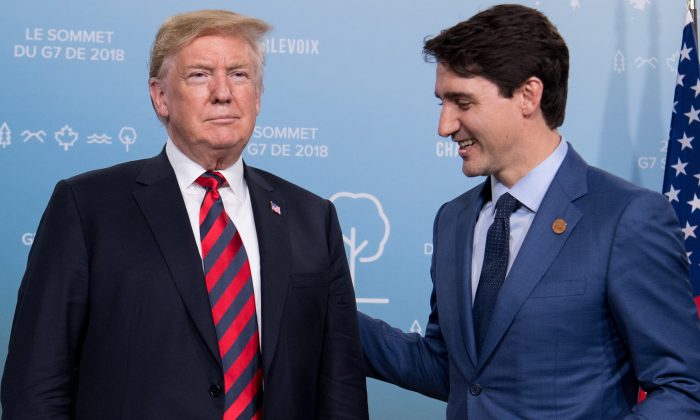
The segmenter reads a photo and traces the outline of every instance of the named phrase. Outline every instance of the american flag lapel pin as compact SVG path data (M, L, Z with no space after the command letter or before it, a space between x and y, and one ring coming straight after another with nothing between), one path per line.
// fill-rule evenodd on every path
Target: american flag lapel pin
M281 216L282 215L282 211L281 207L274 202L272 201L270 201L270 207L273 213L274 213Z

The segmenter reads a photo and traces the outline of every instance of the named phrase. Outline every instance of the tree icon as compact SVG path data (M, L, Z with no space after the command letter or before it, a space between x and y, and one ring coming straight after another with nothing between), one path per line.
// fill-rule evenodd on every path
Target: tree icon
M613 70L619 74L625 71L625 59L624 55L621 50L618 50L615 55L613 61L614 61L613 66Z
M343 239L349 250L349 262L352 279L355 285L357 262L364 263L374 262L381 257L390 234L390 224L380 201L373 195L365 193L337 192L329 200L338 206L337 201L344 199L341 204L344 208L342 222L350 221L348 228L343 227ZM370 256L370 255L370 250L374 251ZM374 245L368 248L370 244Z
M650 0L629 0L630 5L632 5L635 9L643 11L645 10L646 5L650 3Z
M0 127L0 145L3 149L11 144L11 131L7 123L3 121L3 123Z
M125 145L126 152L130 151L129 150L129 146L135 143L137 136L136 130L134 128L125 126L121 128L119 132L118 137L121 143Z
M414 320L409 330L409 332L413 333L417 333L422 336L423 335L423 331L421 326L418 320Z

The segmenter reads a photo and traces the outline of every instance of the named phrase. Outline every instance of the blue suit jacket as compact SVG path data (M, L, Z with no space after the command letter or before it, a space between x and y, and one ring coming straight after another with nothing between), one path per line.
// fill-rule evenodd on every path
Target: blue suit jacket
M369 375L447 401L448 419L596 419L629 417L687 419L700 417L700 328L688 281L688 265L677 220L665 197L640 188L586 164L571 148L546 194L500 292L480 355L476 353L470 285L473 229L489 188L486 182L442 206L435 219L432 276L431 313L424 337L403 333L365 315L360 314L360 328ZM565 232L556 234L551 225L559 217L568 223ZM644 403L636 405L638 385L650 393Z
M156 157L88 173L58 183L40 224L20 289L2 384L3 419L222 419L224 410L222 367L201 262L177 180L164 152ZM262 354L264 381L263 415L265 419L367 418L367 405L354 295L340 230L333 204L266 172L247 167L245 171L257 232L261 262L262 316ZM279 215L269 209L273 201L283 209Z

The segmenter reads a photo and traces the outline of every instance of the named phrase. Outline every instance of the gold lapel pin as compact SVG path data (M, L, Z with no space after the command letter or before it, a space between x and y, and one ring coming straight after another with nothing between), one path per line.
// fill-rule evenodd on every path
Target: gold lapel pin
M557 218L552 224L552 229L555 234L559 235L565 232L567 227L567 224L565 220L561 218Z

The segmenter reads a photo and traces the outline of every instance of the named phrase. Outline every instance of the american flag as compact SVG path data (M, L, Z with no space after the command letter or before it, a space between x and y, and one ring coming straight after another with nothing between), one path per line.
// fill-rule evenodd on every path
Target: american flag
M700 312L700 228L700 158L700 69L692 15L688 12L682 38L682 46L679 54L678 69L670 131L668 142L663 188L663 192L673 206L680 222L691 267L690 271L693 295Z
M276 213L277 215L281 215L281 207L272 201L270 201L270 205L272 212Z

